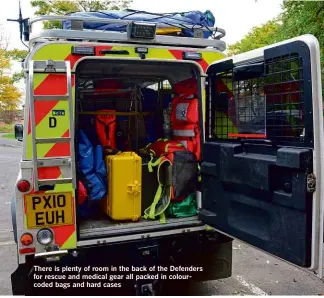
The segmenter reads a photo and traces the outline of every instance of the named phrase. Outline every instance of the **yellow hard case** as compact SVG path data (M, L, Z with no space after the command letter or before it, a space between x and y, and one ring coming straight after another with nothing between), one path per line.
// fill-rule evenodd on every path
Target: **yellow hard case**
M124 152L114 155L106 156L106 162L108 174L108 194L106 200L104 200L103 208L106 214L115 220L129 220L136 221L140 219L141 215L141 195L142 159L134 152Z

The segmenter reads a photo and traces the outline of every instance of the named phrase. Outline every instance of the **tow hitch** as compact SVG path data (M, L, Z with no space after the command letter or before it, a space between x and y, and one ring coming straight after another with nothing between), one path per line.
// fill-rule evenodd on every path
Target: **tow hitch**
M139 262L140 266L147 266L147 268L152 268L149 270L149 274L154 277L158 273L157 269L159 257L158 259L158 246L155 242L153 243L148 243L145 245L138 246ZM158 295L160 288L160 281L156 279L148 279L142 280L135 277L135 287L137 296L153 296Z

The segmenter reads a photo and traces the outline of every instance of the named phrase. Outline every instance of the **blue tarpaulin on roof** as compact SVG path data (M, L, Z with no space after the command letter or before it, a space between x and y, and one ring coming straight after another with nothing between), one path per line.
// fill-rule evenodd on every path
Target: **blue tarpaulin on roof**
M125 11L107 11L85 12L77 12L69 14L69 16L87 18L96 18L119 19L131 21L144 21L158 23L158 28L164 28L180 26L186 26L186 28L182 29L182 36L193 37L193 32L192 28L200 28L213 27L215 24L215 19L212 13L207 10L206 12L194 11L174 13L164 14L159 14L127 10ZM83 22L83 29L122 32L126 32L126 25L122 24L107 24L91 22ZM63 29L71 29L71 21L63 21ZM212 32L204 32L204 37L207 38L211 36Z

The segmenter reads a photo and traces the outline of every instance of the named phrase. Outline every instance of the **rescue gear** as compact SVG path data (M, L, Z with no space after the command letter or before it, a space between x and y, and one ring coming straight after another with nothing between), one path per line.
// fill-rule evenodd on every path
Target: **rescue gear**
M102 146L105 148L110 148L115 149L116 147L116 115L114 114L115 110L102 110L99 112L105 112L110 113L112 114L97 115L96 120L96 130L100 141Z
M78 204L80 204L80 205L84 203L84 202L87 198L87 194L86 189L81 181L79 181L78 188Z
M97 209L95 205L91 204L91 203L95 201L90 201L88 200L87 191L81 180L79 180L78 189L78 212L79 216L84 218L88 217L97 212Z
M98 136L96 128L96 115L79 115L79 129L82 129L83 131L86 135L90 142L93 146L100 144L101 144L99 139Z
M160 216L161 222L165 222L165 217L164 213L172 200L183 200L190 192L194 192L198 173L197 161L194 154L186 150L182 144L176 141L171 140L171 141L161 139L152 144L150 144L144 149L151 154L151 161L148 165L149 172L153 172L153 167L158 166L157 171L157 178L159 185L154 198L152 205L144 211L144 218L149 219L154 219L158 216ZM157 159L153 161L154 156Z
M140 150L142 153L156 157L160 157L168 152L172 152L176 150L185 150L184 146L180 143L179 142L166 139L159 139L153 143L149 144L143 149Z
M153 200L159 185L158 183L157 176L157 167L153 168L153 172L150 172L148 167L149 161L150 163L150 158L144 157L142 157L142 215L144 215L144 211L152 204Z
M198 214L196 198L195 197L195 193L190 193L184 200L180 202L171 202L166 212L167 215L171 217L181 218L186 217L194 216Z
M79 169L82 178L81 179L87 191L90 200L99 200L103 198L106 194L107 190L106 173L106 169L105 165L103 161L103 151L102 147L98 144L94 149L86 134L80 129L79 134L78 153Z
M109 183L108 194L105 200L102 201L102 206L105 213L115 220L128 220L137 221L141 215L141 199L142 159L134 152L125 152L112 155L106 157L106 162L108 170L108 185Z
M200 144L199 110L198 107L197 90L197 83L194 77L186 80L179 82L175 84L174 89L176 94L172 102L171 123L172 132L173 136L172 139L182 143L185 147L188 150L196 155L197 160L200 160L201 153Z
M101 11L75 12L68 14L72 17L101 18L134 21L148 22L155 20L159 22L159 25L156 32L162 34L174 34L174 28L171 28L169 24L174 24L174 27L179 27L180 24L181 28L180 32L176 29L176 33L186 37L195 37L193 28L198 28L213 27L215 24L215 18L211 11L207 10L204 12L198 11L180 12L164 14L157 14L141 11L132 11L131 13L128 11L105 10ZM118 32L127 32L127 26L119 23L117 24L112 23L110 24L101 23L98 19L98 22L90 22L84 21L82 24L83 29L98 30ZM70 20L64 20L62 23L64 29L70 30L72 28L72 24ZM212 31L203 31L203 36L206 40L212 35ZM182 25L186 23L186 26Z

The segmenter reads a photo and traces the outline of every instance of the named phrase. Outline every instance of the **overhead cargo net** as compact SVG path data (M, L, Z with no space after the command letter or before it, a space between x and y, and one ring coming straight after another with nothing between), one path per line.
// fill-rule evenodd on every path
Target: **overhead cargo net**
M77 12L69 14L68 16L84 18L102 18L115 20L132 21L152 22L157 24L156 34L181 36L186 37L196 37L195 31L202 29L203 33L203 38L208 38L212 37L214 33L209 27L214 27L215 23L214 15L208 10L206 12L194 11L185 12L167 13L162 14L131 10L127 10L123 11L106 11L84 12ZM116 22L117 23L108 24L83 21L83 29L88 30L100 30L104 31L127 32L127 25ZM72 25L70 20L62 21L63 29L71 29Z

